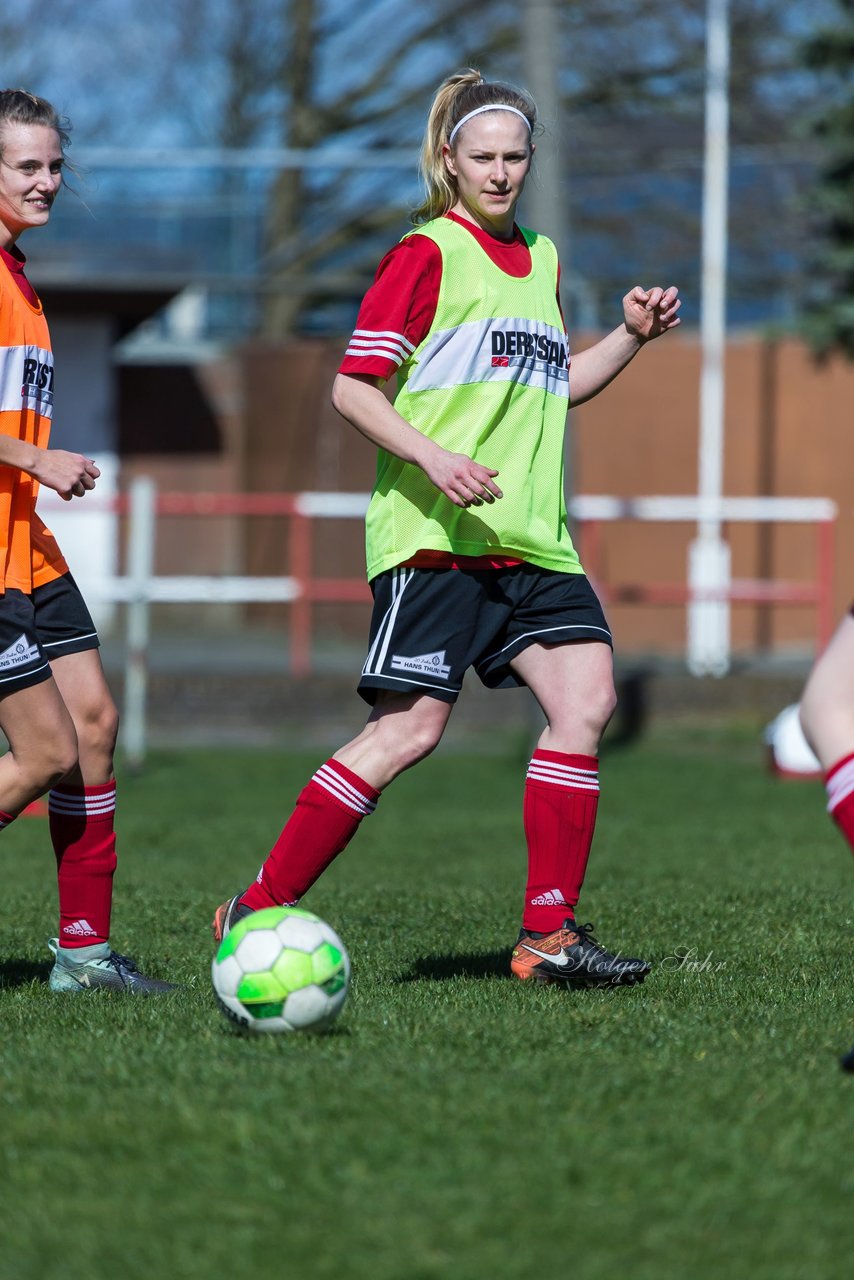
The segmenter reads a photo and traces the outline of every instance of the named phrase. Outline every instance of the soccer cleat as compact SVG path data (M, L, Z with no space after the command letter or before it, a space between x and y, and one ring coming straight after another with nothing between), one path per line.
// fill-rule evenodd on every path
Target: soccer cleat
M840 1059L840 1064L843 1070L849 1072L854 1072L854 1046L851 1050Z
M52 992L75 993L100 989L107 989L137 995L154 995L165 994L178 989L178 985L148 977L140 972L132 958L117 954L104 944L106 954L92 956L93 947L80 949L89 953L87 957L76 962L69 954L60 947L58 939L50 939L48 945L55 958L55 963L49 975L48 984Z
M232 898L219 906L216 911L211 925L211 929L215 942L219 944L239 920L252 913L252 908L240 902L241 893L239 893Z
M633 985L644 980L651 967L646 961L611 953L601 946L594 936L592 923L580 925L568 917L560 928L550 933L539 933L522 928L512 954L510 969L513 974L523 980L532 979L544 982L560 982L577 986L606 986Z

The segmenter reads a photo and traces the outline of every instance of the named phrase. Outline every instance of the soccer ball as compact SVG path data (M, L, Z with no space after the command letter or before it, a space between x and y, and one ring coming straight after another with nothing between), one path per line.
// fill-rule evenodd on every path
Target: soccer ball
M822 777L822 768L806 739L800 724L798 703L787 706L766 728L764 734L770 768L773 773L784 779L813 779Z
M340 1013L346 998L350 972L349 956L338 934L315 914L296 908L274 907L260 910L241 919L224 938L212 963L212 987L221 1010L228 1018L251 1032L320 1031L327 1029Z

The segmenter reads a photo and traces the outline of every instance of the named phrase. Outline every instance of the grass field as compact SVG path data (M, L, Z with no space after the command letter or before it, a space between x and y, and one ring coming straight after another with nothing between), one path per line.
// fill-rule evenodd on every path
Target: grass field
M241 1038L217 1014L210 991L208 918L217 902L249 880L319 756L215 750L156 755L142 777L120 779L120 865L112 940L148 970L185 981L182 994L159 1002L50 995L45 939L54 927L53 866L44 819L22 820L2 838L7 887L0 953L0 1082L2 1089L1 1280L194 1280L212 1276L368 1280L528 1280L542 1273L626 1280L833 1279L850 1274L854 1249L851 1140L854 1079L839 1072L838 1057L854 1038L851 971L854 865L824 813L820 785L776 783L764 773L756 735L738 727L658 728L638 745L605 753L599 829L580 915L595 921L603 942L649 956L656 967L643 987L615 992L530 989L505 977L518 920L523 868L520 797L526 754L520 742L472 759L441 752L398 781L347 852L304 902L339 929L354 959L352 992L336 1032L324 1037Z

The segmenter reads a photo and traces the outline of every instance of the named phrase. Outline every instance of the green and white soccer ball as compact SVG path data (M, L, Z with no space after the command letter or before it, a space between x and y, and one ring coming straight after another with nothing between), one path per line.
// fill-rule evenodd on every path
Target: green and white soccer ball
M334 1022L345 1003L351 970L348 954L338 934L318 916L298 908L274 907L255 912L241 919L224 938L212 963L212 983L219 1007L228 1018L251 1032L324 1031Z

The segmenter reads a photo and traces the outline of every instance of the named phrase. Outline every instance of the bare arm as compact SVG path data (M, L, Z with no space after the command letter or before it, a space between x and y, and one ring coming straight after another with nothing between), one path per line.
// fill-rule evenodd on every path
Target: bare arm
M597 344L573 356L570 373L570 398L572 406L580 404L594 397L620 373L646 343L680 324L678 313L681 304L676 287L665 290L658 286L648 290L636 285L623 299L624 319L623 324L606 336Z
M464 507L490 502L503 496L494 479L499 472L479 464L466 455L450 452L434 442L406 421L386 398L377 379L356 375L338 374L333 385L332 400L337 411L371 442L406 462L419 466L431 482L457 506Z
M0 435L0 464L28 473L41 484L55 491L67 502L74 496L82 497L89 490L94 489L96 480L100 475L100 471L93 461L78 454L56 449L44 449L18 439Z

